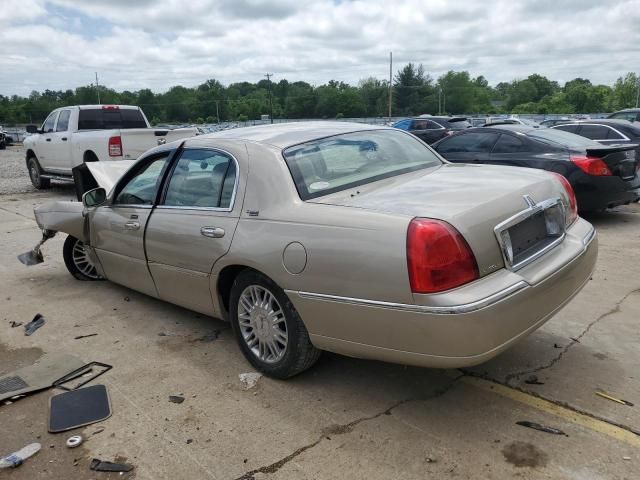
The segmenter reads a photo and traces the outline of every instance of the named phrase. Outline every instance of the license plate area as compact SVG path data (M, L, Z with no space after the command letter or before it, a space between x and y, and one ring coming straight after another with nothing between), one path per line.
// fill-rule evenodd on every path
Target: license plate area
M560 199L552 199L536 204L531 202L529 208L517 214L499 225L494 229L501 248L506 267L512 270L516 270L525 266L546 253L562 241L565 235L565 209Z

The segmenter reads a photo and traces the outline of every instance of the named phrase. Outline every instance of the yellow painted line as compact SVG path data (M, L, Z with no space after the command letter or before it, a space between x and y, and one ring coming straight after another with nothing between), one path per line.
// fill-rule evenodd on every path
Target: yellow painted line
M465 376L459 380L467 384L502 396L517 402L547 413L561 418L569 422L603 434L625 443L636 447L640 447L640 437L634 433L608 423L558 405L547 400L490 381L475 377Z

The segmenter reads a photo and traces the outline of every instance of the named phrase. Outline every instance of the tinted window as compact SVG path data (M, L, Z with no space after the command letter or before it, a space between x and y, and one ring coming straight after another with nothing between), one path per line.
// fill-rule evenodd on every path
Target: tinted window
M611 115L607 118L619 119L623 119L627 120L632 121L636 120L637 113L635 112L620 112Z
M168 152L159 157L154 158L138 165L134 176L130 178L120 190L115 199L113 204L122 205L153 205L165 165L169 154Z
M528 145L520 139L512 135L502 134L494 146L493 153L513 153L531 151Z
M70 110L62 110L59 115L58 121L56 127L56 131L59 132L63 132L68 130L69 120L70 114Z
M479 152L490 152L499 134L491 133L469 132L470 133L456 135L449 138L438 145L437 149L441 154L452 153Z
M167 191L164 205L171 206L225 208L230 208L235 183L236 171L235 162L225 154L211 150L204 149L200 150L185 150L178 162L172 174Z
M100 108L102 109L81 109L79 113L78 128L80 130L113 129L146 128L146 124L142 113L139 109Z
M608 128L604 126L600 125L589 125L583 124L577 133L582 136L595 140L602 140L607 138L608 131L607 133Z
M529 131L528 136L532 138L541 140L556 146L559 145L571 148L587 148L596 147L601 145L585 137L564 131L563 132L560 126L548 129L538 129Z
M429 121L427 120L415 120L412 122L411 129L414 130L425 130L430 128L434 128L429 126Z
M283 153L301 198L306 200L413 171L441 165L441 161L423 142L412 136L395 130L377 130L338 135L288 148Z
M43 124L42 129L43 132L46 133L53 132L54 127L56 118L58 116L58 112L54 112L49 115Z
M573 133L576 133L578 129L579 125L575 124L568 124L566 125L561 125L553 127L555 129Z
M612 128L608 128L607 137L605 138L610 139L619 139L623 140L624 138L625 137Z

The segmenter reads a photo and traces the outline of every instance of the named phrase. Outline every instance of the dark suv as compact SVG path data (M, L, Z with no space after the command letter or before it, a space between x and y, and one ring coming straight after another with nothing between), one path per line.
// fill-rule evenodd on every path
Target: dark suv
M640 158L640 125L637 123L632 123L626 120L614 119L594 119L569 122L551 127L552 128L574 133L598 142L605 145L632 144L639 145L636 149L636 157Z
M464 117L423 116L401 120L393 124L392 127L407 131L415 135L427 143L431 144L457 131L466 129L472 127L471 123Z
M640 122L640 108L628 108L630 109L625 109L615 112L607 117L609 119L617 119L628 120L632 122Z

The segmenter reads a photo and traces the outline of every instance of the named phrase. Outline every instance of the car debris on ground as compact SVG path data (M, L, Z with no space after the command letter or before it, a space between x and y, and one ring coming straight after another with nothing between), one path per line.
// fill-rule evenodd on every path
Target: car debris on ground
M257 372L250 372L248 373L243 373L239 374L239 379L241 383L245 386L245 390L249 390L256 386L259 380L262 376L262 374Z
M69 437L66 442L66 446L69 448L75 448L79 446L83 441L84 440L82 436L80 435L74 435L70 437Z
M9 455L0 458L0 469L11 468L15 468L21 465L24 461L38 452L41 448L41 443L33 443L27 445L21 449Z
M601 397L620 404L632 407L635 405L633 403L626 400L617 398L603 391L599 390L595 392L595 394Z
M43 316L39 313L37 313L32 320L32 321L24 325L25 333L26 336L30 336L37 330L45 324L45 320Z
M102 421L110 417L112 413L108 393L105 385L94 385L92 386L69 391L53 396L50 400L48 430L51 433L57 433L70 430Z
M527 421L519 421L515 424L522 426L543 432L552 434L568 436L565 432L561 430L556 428L543 425L535 422Z
M538 375L531 375L527 377L524 382L527 384L532 385L544 385L544 382L539 381L539 378L536 376Z
M96 471L107 472L119 472L123 473L133 470L133 465L122 463L116 463L102 460L94 458L91 462L90 466L90 470Z
M185 399L183 396L177 395L170 395L169 398L169 402L179 404L183 403Z

